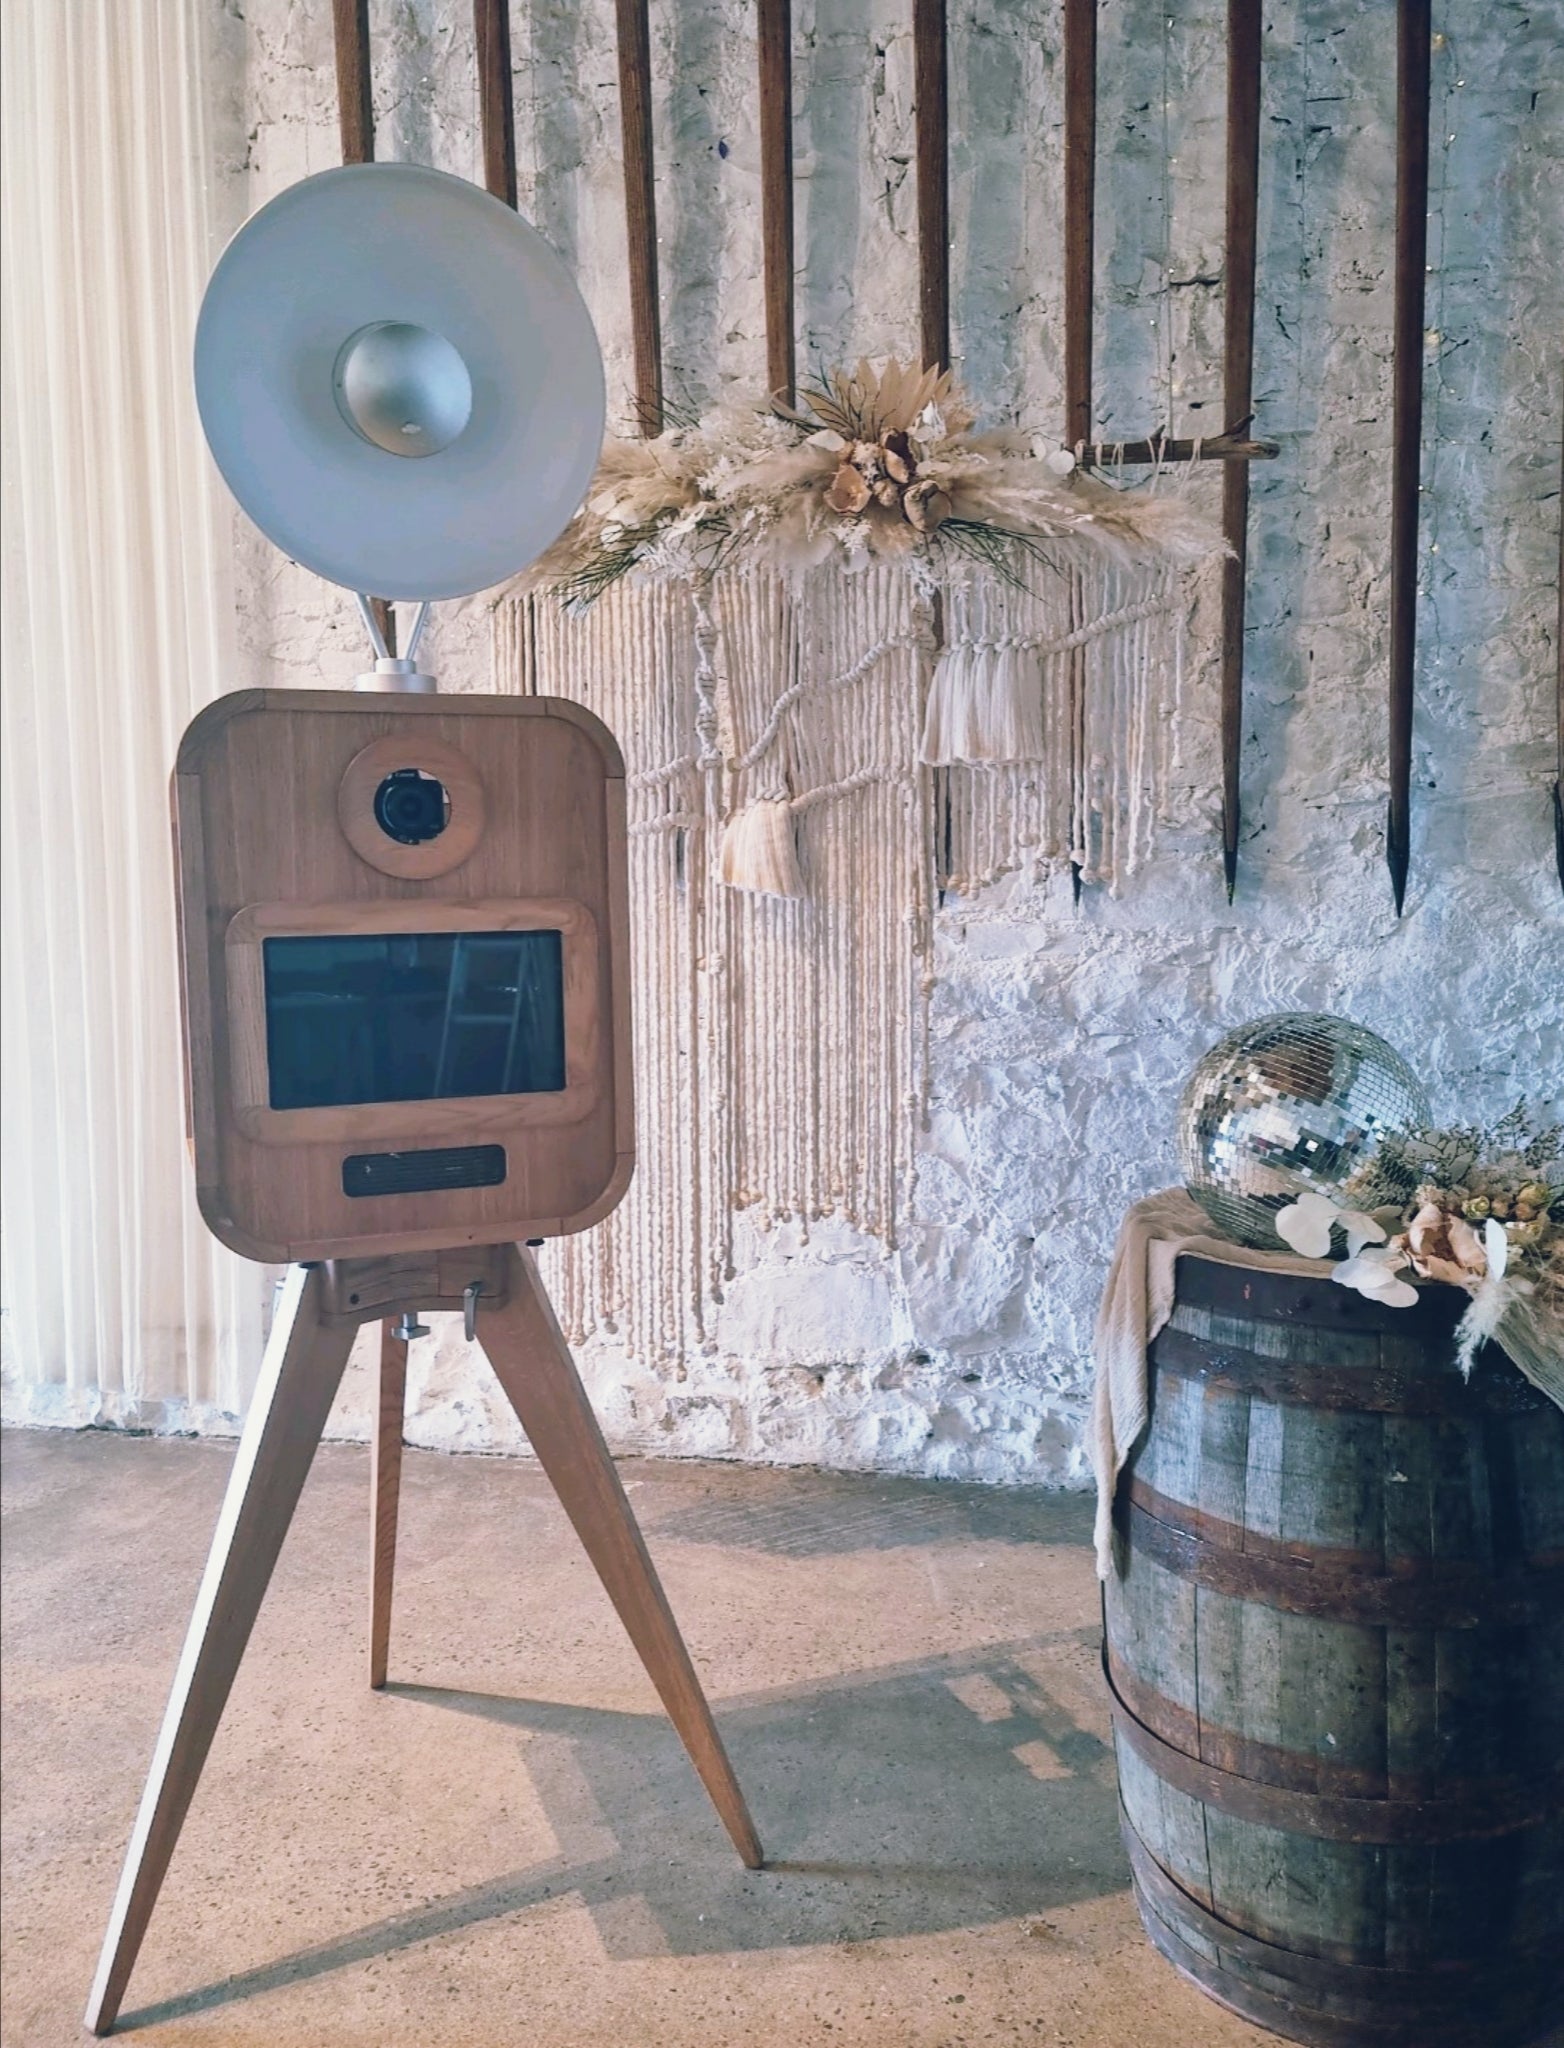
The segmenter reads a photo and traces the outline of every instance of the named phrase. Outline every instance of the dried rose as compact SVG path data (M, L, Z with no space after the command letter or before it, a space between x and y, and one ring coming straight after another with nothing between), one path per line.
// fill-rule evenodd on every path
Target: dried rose
M909 486L903 498L903 509L908 520L918 532L929 533L935 531L950 515L953 506L949 495L931 480L924 480Z
M1481 1240L1466 1221L1443 1211L1435 1202L1424 1203L1413 1218L1406 1236L1415 1269L1425 1277L1463 1286L1487 1272L1487 1260Z
M872 486L872 494L878 504L889 509L899 509L902 503L903 493L903 486L889 477L882 477Z
M1528 1204L1539 1211L1548 1206L1550 1191L1546 1185L1538 1182L1524 1184L1517 1192L1517 1200Z
M826 502L831 510L846 516L861 513L870 499L870 487L860 470L850 462L844 462L838 469L826 496Z
M1466 1201L1462 1208L1462 1214L1469 1222L1485 1221L1491 1213L1491 1203L1487 1197L1477 1196Z

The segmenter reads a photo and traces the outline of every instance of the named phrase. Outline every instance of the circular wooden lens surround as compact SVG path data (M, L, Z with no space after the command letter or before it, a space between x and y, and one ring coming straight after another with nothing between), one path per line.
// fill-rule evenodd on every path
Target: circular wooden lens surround
M357 855L379 872L401 879L428 880L448 872L470 857L483 833L486 819L485 792L474 762L449 744L411 732L374 741L353 757L338 787L337 810L341 830ZM441 783L450 807L443 831L416 844L405 844L390 835L376 816L376 797L383 783L396 772L413 769Z

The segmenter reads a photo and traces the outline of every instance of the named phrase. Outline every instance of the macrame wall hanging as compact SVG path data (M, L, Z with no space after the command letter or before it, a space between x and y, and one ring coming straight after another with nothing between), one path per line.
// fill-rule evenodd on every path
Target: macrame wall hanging
M972 888L1026 862L1063 857L1115 889L1149 849L1181 677L1191 570L1220 544L1175 494L1117 492L1006 434L979 434L950 376L889 365L837 379L807 410L725 407L698 424L609 449L585 511L549 559L496 609L496 687L574 697L617 733L627 759L641 1168L629 1198L605 1225L554 1250L556 1297L573 1340L608 1328L636 1355L677 1360L710 1337L710 1311L733 1272L735 1216L750 1209L762 1223L837 1215L890 1246L906 1214L925 1099L933 908L939 888Z
M641 1167L629 1198L606 1225L553 1251L552 1283L574 1339L609 1328L637 1355L681 1359L710 1338L710 1312L734 1266L734 1217L844 1217L891 1246L905 1217L926 1090L926 1030L935 900L1043 859L1069 860L1075 882L1122 883L1149 851L1181 689L1192 565L1223 546L1170 492L1121 492L1089 475L1096 0L1064 0L1066 451L978 433L951 383L945 0L914 0L921 353L927 372L860 370L794 411L790 0L757 0L767 364L773 407L728 410L665 434L647 0L620 0L617 20L639 443L612 446L586 513L531 589L507 594L496 611L496 688L561 692L593 706L619 735L629 769ZM1230 80L1228 420L1220 435L1180 443L1161 431L1113 450L1123 465L1217 460L1238 473L1276 448L1245 439L1252 274L1254 39L1234 45ZM1229 491L1223 642L1224 841L1229 893L1236 859L1244 504ZM482 66L486 176L508 164L508 61Z

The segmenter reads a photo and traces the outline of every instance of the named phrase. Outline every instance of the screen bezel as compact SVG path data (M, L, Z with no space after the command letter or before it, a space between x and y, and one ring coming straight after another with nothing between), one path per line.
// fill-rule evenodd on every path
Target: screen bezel
M370 1141L387 1149L491 1131L498 1125L562 1125L581 1119L595 1104L600 1027L598 930L587 906L572 899L472 900L456 903L411 899L309 904L275 903L246 906L230 921L225 938L231 1081L235 1121L248 1138L267 1145ZM436 935L553 929L561 933L565 1053L565 1088L531 1094L468 1096L277 1110L270 1107L263 944L269 937L377 937L403 933Z

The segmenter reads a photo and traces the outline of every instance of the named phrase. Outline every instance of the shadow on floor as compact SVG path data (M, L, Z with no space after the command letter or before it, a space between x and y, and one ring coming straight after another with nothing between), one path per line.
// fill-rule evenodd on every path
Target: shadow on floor
M815 1475L807 1494L791 1489L769 1502L755 1490L741 1498L681 1502L649 1516L644 1526L653 1537L789 1557L835 1556L847 1551L879 1551L955 1540L1085 1544L1090 1542L1095 1505L1092 1496L941 1482Z
M929 1933L1005 1920L1122 1890L1129 1880L1118 1849L1112 1764L1102 1740L1071 1717L1072 1680L1097 1641L1092 1631L1073 1631L987 1651L920 1662L723 1703L718 1721L768 1853L767 1869L753 1874L739 1867L671 1728L661 1715L607 1711L422 1685L390 1685L388 1695L407 1710L478 1715L524 1733L527 1766L561 1849L556 1857L123 2018L125 2031L250 1997L570 1895L587 1904L605 1949L613 1958L758 1950Z

